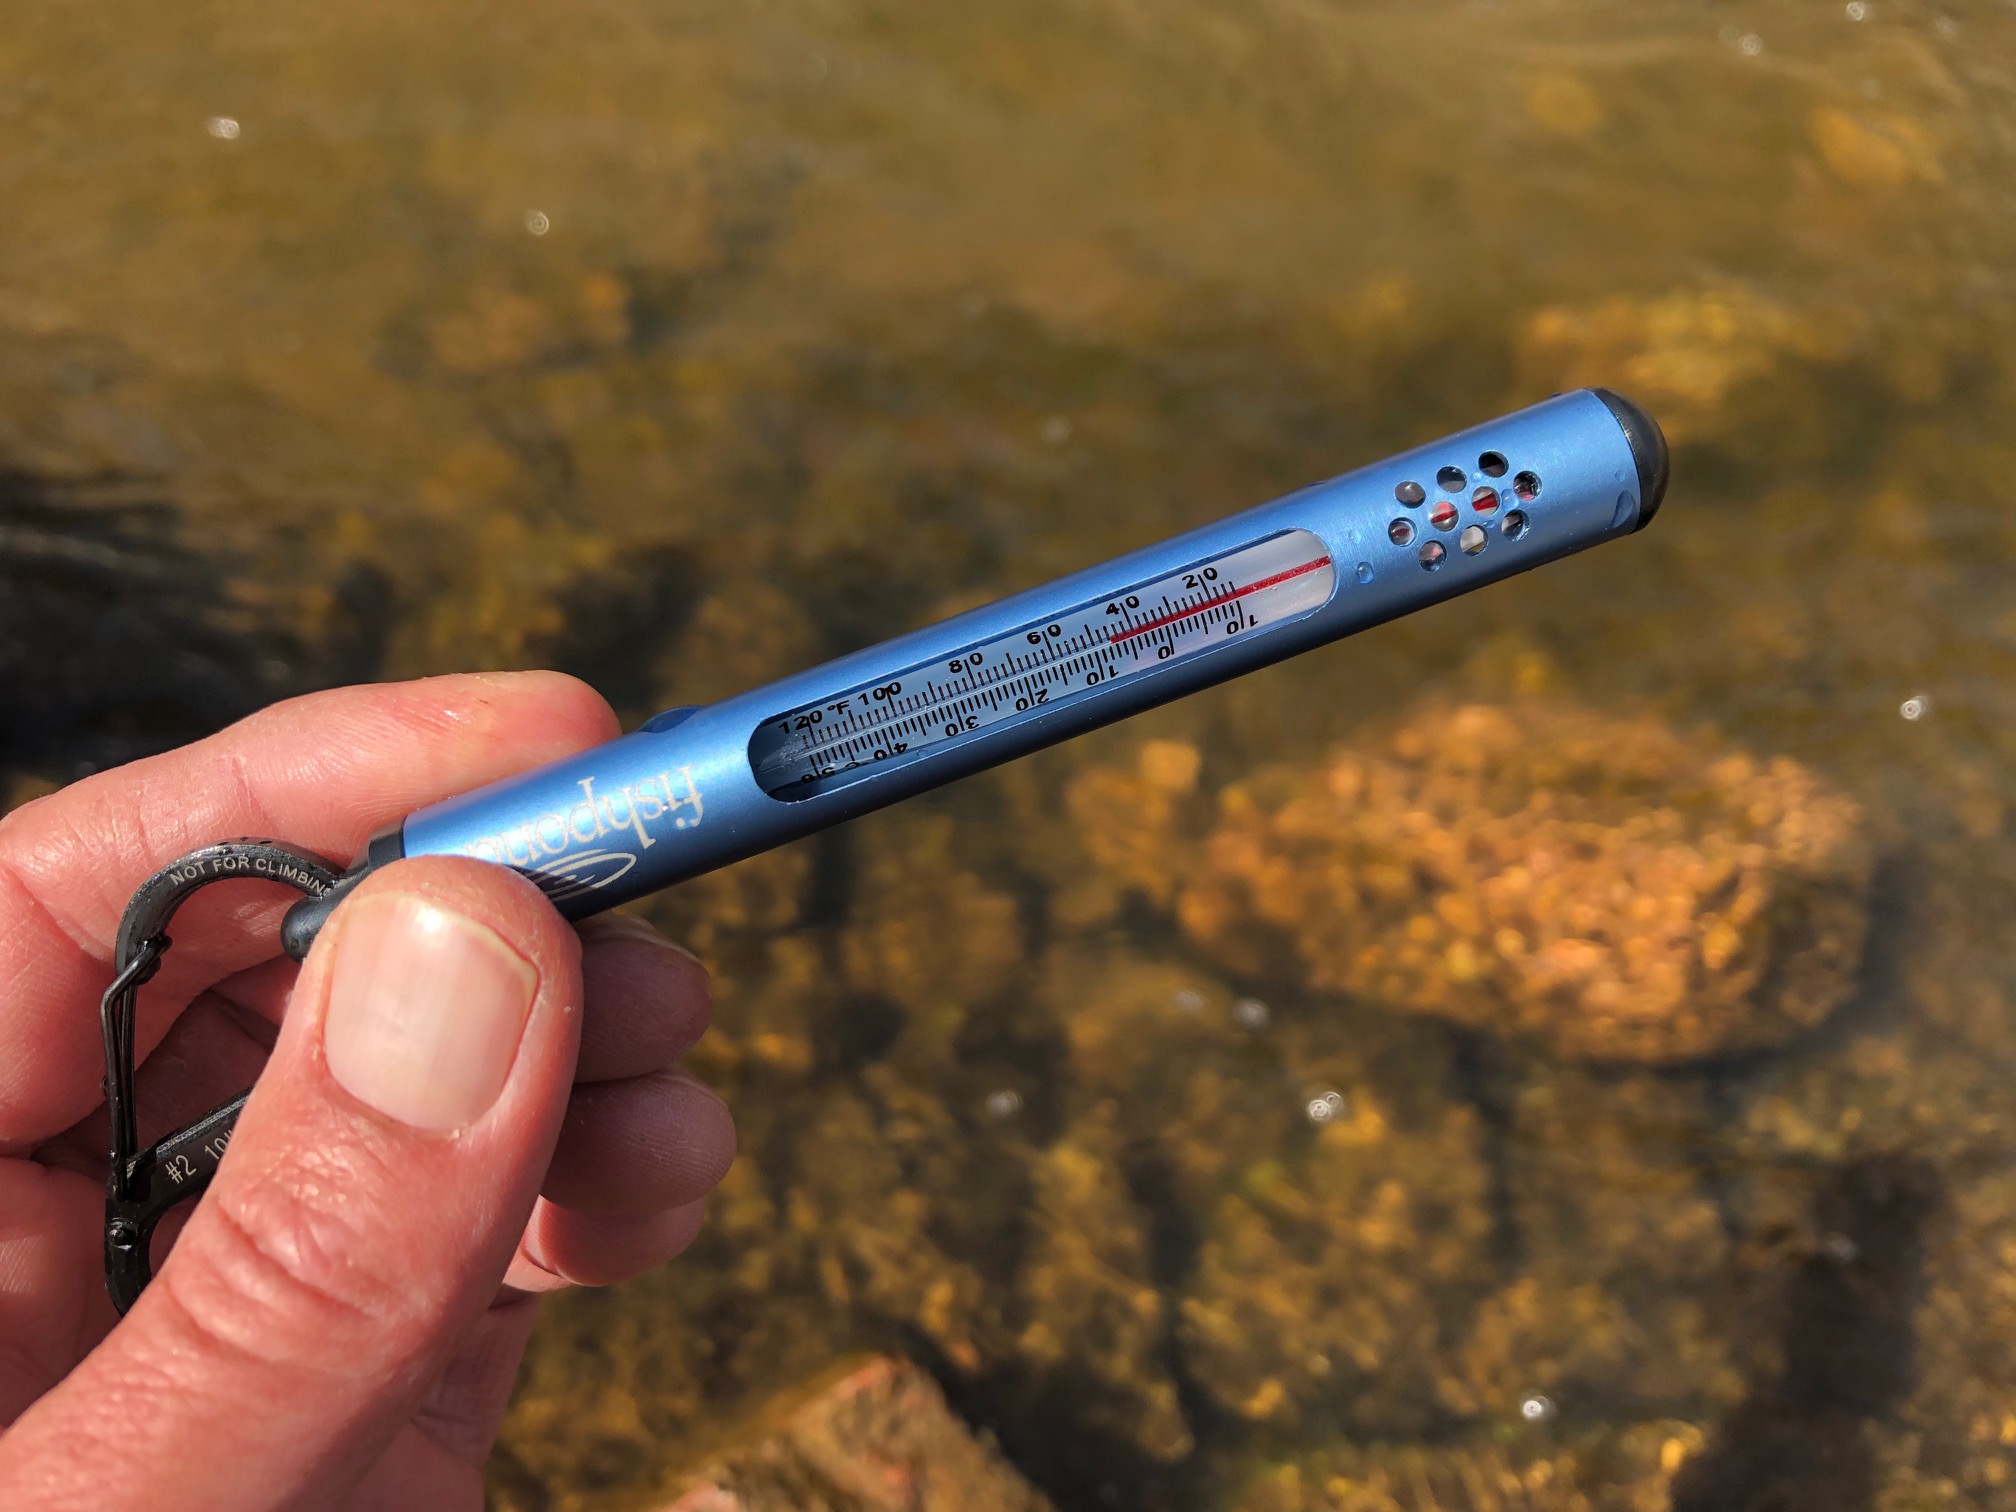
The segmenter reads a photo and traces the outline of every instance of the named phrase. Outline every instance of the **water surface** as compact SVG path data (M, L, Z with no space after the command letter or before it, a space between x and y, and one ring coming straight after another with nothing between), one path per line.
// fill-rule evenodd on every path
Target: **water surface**
M0 744L25 791L318 681L551 664L591 677L629 715L718 696L1578 383L1610 383L1658 413L1676 444L1674 493L1648 533L691 886L653 906L716 966L721 1030L702 1060L735 1101L747 1151L695 1255L659 1276L550 1310L492 1476L502 1507L642 1508L753 1403L863 1347L907 1351L1066 1508L1557 1506L2016 1507L2016 1178L2009 1177L2016 697L2010 267L2016 267L2016 15L1994 4L1103 0L363 5L110 3L27 7L0 34L0 573L66 588L0 663L59 734ZM1859 989L1824 1030L1781 1051L1676 1072L1602 1068L1210 967L1154 908L1086 905L1062 797L1074 775L1157 738L1196 746L1207 790L1362 735L1423 696L1507 697L1542 683L1555 695L1800 760L1863 803L1881 860ZM1419 1199L1437 1225L1351 1277L1365 1356L1289 1413L1227 1398L1239 1368L1186 1343L1225 1195L1274 1191L1268 1162L1206 1178L1182 1156L1213 1129L1194 1078L1119 1097L1088 1071L1071 1026L1183 992L1244 1037L1200 1056L1232 1104L1279 1084L1278 1165L1303 1169L1306 1090L1284 1068L1326 1058L1401 1137L1350 1168ZM45 671L92 606L47 563L52 509L138 617L72 675ZM136 645L173 658L187 695L140 717L107 668ZM1294 1292L1263 1264L1241 1274L1257 1303ZM144 566L188 554L180 587Z

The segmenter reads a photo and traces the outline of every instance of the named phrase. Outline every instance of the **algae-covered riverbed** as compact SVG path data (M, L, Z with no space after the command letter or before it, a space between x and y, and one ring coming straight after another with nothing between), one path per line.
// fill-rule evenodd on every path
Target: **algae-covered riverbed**
M733 1101L745 1150L692 1254L660 1275L548 1309L492 1470L499 1508L646 1509L759 1403L866 1348L908 1354L1057 1506L1264 1511L2016 1508L2016 595L2016 289L2016 12L1985 3L1089 0L297 4L23 6L0 31L0 757L17 796L322 682L545 664L589 677L629 716L716 697L1572 385L1611 384L1658 414L1674 444L1674 490L1646 533L677 890L648 908L714 967L719 1021L696 1063Z

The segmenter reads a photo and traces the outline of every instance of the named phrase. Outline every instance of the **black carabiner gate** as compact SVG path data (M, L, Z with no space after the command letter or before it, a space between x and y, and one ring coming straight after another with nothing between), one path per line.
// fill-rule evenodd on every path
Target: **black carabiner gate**
M106 1062L105 1092L110 1128L104 1255L108 1291L121 1314L127 1311L151 1277L150 1242L160 1218L176 1204L199 1196L213 1178L248 1094L243 1093L144 1150L138 1150L134 1084L135 1007L139 988L154 976L171 942L165 930L175 911L196 891L215 882L260 879L289 885L308 897L319 897L335 886L341 872L318 856L278 841L240 839L205 847L160 870L137 890L123 917L115 948L115 977L100 1003Z

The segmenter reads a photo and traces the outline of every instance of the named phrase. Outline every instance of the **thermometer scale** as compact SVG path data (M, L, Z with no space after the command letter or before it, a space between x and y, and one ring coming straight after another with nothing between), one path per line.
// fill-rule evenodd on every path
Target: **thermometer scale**
M1106 686L1269 628L1326 602L1335 588L1334 564L1322 540L1306 531L1292 530L1165 577L1065 611L1056 618L968 648L924 666L904 669L887 680L848 690L832 702L790 711L764 726L750 746L756 781L771 796L792 801L870 765L904 757L1038 710L1052 699Z

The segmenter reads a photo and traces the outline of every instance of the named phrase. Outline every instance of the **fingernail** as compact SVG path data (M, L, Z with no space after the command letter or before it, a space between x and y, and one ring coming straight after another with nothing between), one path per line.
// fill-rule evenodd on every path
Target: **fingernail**
M423 897L388 894L355 899L343 910L324 1029L325 1054L333 1077L353 1096L390 1117L417 1128L444 1131L464 1127L482 1116L501 1094L513 1064L539 980L533 967L489 928Z

